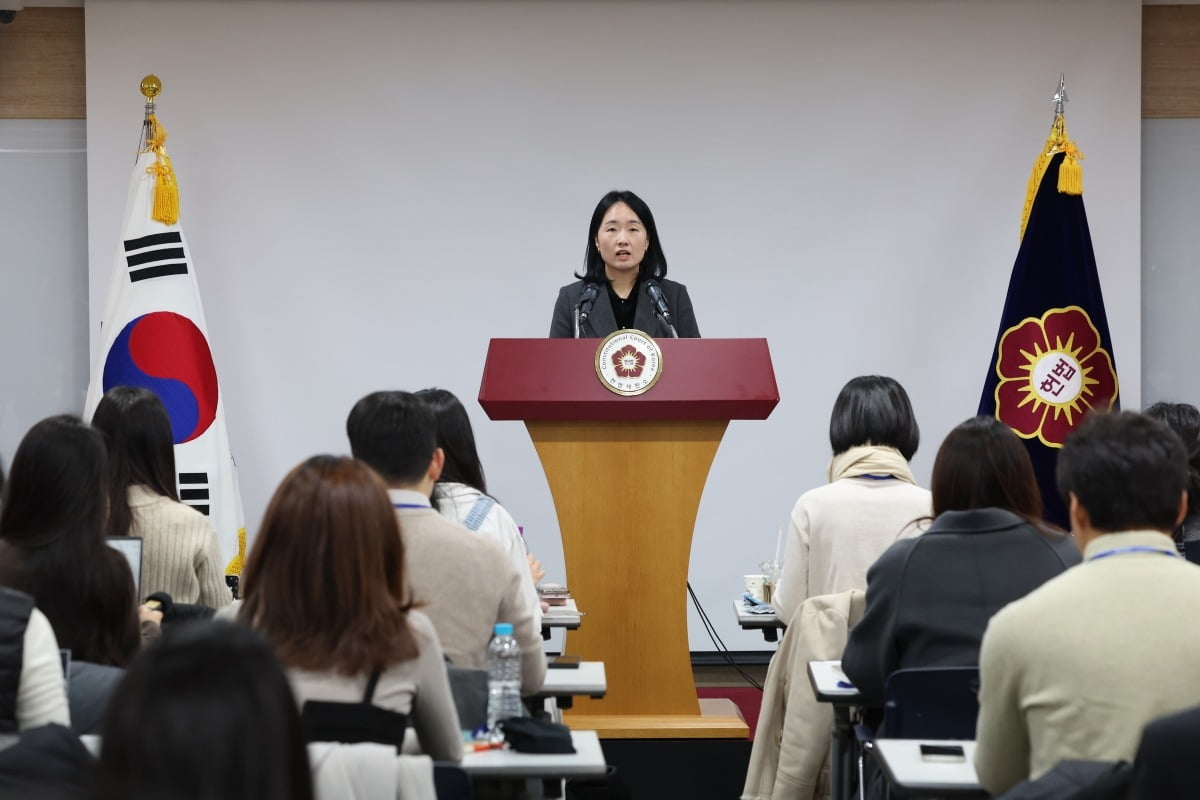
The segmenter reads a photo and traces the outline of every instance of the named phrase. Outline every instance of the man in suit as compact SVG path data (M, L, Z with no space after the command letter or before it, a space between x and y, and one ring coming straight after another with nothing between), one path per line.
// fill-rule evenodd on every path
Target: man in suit
M447 657L457 666L479 668L487 667L487 648L496 622L512 623L522 660L522 694L536 694L545 679L546 662L530 599L522 590L521 575L499 545L443 518L430 504L430 495L444 463L444 454L436 445L436 427L432 409L413 393L385 390L365 396L353 407L346 423L353 456L375 469L387 484L400 523L410 595L432 621Z
M1024 779L1036 779L1063 760L1132 760L1144 725L1152 719L1200 703L1200 630L1186 622L1188 610L1200 608L1200 568L1179 557L1170 535L1187 510L1187 457L1179 438L1161 423L1134 412L1091 415L1067 440L1058 458L1057 483L1069 509L1072 533L1085 561L996 613L983 638L980 661L981 683L975 766L982 786L998 795Z

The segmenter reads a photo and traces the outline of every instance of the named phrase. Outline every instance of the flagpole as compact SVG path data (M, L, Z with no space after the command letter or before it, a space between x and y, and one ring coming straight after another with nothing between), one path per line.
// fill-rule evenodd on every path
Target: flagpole
M154 98L161 93L162 87L160 79L152 73L142 79L140 86L140 91L146 99L144 120L141 133L141 141L138 148L138 152L144 152L150 148L150 142L153 137L153 124L151 117L156 114L156 103Z

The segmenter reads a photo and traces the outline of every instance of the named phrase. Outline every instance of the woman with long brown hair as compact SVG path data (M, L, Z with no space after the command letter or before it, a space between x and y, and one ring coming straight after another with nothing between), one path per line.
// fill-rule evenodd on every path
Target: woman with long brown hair
M216 608L231 604L233 597L225 583L217 537L208 519L197 510L181 502L176 485L174 447L170 417L157 395L148 389L123 386L110 389L99 402L91 423L104 437L109 456L110 476L107 532L109 536L133 536L144 540L144 560L141 578L143 596L165 591L177 603L196 603Z
M404 551L397 520L382 480L366 465L347 457L321 455L310 458L289 472L272 497L243 573L244 599L237 618L264 634L283 663L299 703L359 703L368 698L371 705L395 714L393 725L380 742L403 734L404 715L418 734L423 750L437 760L461 760L462 750L458 720L450 692L442 650L430 619L412 608L405 576Z
M916 538L903 539L890 546L869 570L864 618L852 629L841 667L870 705L882 705L885 681L892 672L905 667L976 666L983 633L992 614L1080 561L1080 553L1070 538L1041 521L1042 502L1029 456L1019 438L1005 425L992 417L976 417L959 424L944 440L935 459L931 483L934 519L928 530Z

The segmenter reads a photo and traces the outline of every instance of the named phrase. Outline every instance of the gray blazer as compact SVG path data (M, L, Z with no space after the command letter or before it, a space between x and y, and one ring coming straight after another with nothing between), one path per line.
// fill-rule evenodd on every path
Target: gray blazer
M680 338L701 338L688 292L684 285L661 277L658 281L666 298L676 330ZM584 289L584 281L579 280L560 289L555 305L549 338L572 338L574 310L579 303ZM581 336L585 338L602 338L618 329L606 286L601 286L588 319L582 326ZM668 338L671 334L655 315L653 305L644 282L640 286L633 327L655 338Z

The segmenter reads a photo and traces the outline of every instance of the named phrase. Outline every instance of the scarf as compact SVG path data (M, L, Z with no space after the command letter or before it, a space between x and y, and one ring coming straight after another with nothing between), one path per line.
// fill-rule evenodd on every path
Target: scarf
M832 482L840 479L865 475L888 475L911 484L917 484L904 458L896 448L867 445L854 447L832 458L828 470L829 481Z

